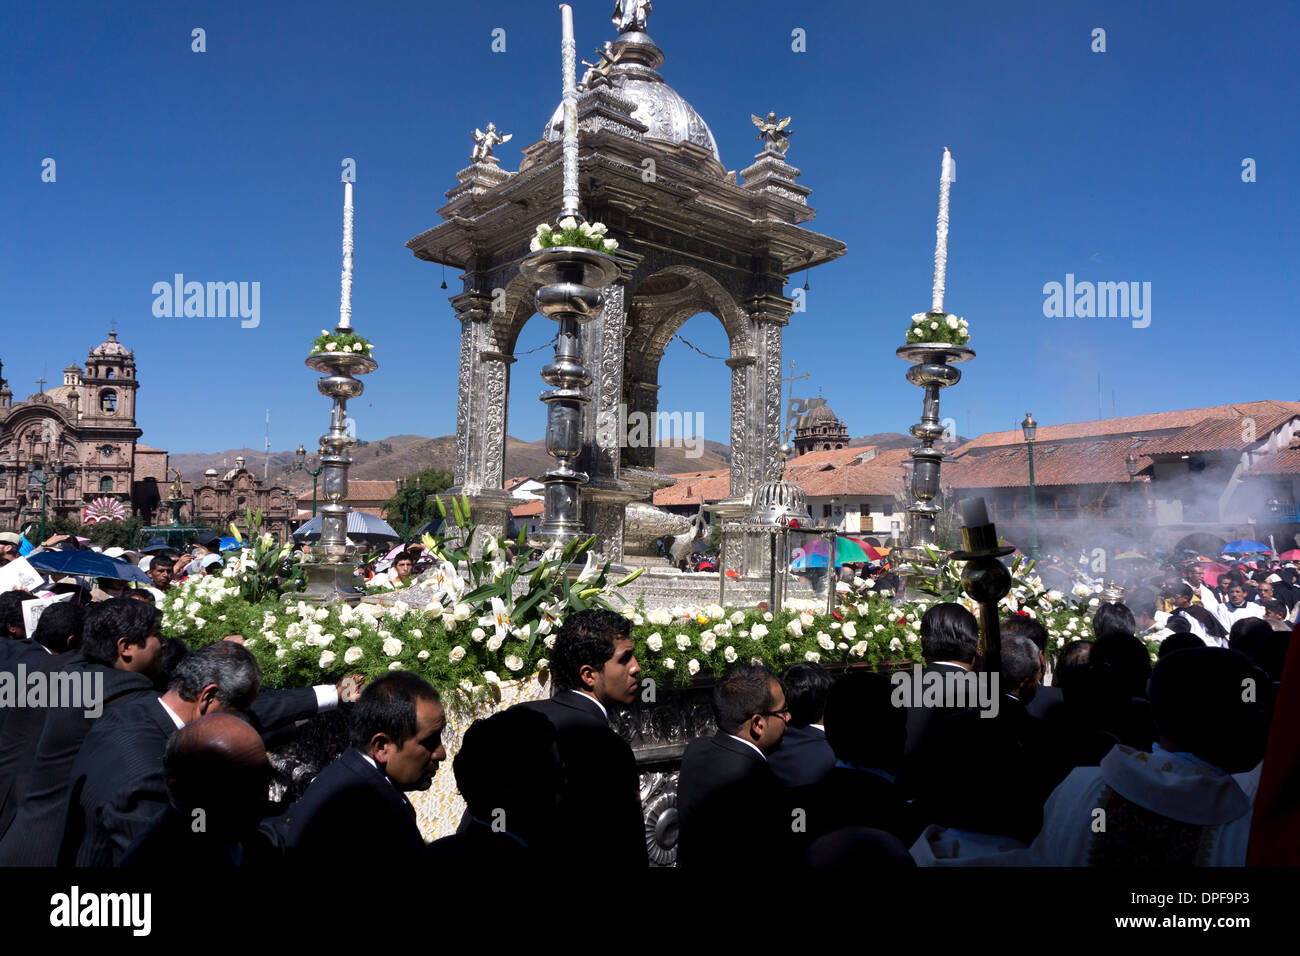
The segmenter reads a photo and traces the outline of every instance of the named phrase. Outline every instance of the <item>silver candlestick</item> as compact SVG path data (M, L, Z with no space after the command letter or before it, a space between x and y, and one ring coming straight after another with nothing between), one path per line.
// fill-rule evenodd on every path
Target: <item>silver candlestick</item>
M576 471L573 466L582 449L582 416L587 397L580 391L591 383L591 377L580 361L580 325L597 317L602 305L601 288L612 283L619 271L614 258L606 254L582 247L561 246L541 249L524 258L520 267L522 274L543 284L534 297L537 312L560 323L553 361L542 369L541 376L550 389L540 396L548 408L546 448L557 464L540 479L544 485L544 519L540 530L544 539L567 541L579 536L582 530L579 486L587 481L587 475Z

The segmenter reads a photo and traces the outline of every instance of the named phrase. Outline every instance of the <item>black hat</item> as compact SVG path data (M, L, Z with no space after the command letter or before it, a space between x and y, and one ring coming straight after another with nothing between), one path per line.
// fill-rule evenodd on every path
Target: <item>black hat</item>
M219 544L220 540L220 536L210 530L203 530L196 535L195 539L198 544L207 547Z
M148 553L173 550L163 537L155 537L148 542L141 550L142 553Z

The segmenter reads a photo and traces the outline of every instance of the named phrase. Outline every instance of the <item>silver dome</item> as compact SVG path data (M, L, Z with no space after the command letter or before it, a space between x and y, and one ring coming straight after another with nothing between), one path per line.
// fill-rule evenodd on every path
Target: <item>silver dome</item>
M639 32L629 32L621 34L612 46L620 59L610 71L609 81L621 95L637 104L632 116L649 127L645 138L675 143L689 143L708 149L720 166L722 162L714 136L703 118L678 92L664 82L655 69L663 63L663 54L648 36ZM543 138L548 141L559 141L562 137L562 104L556 108L543 132Z

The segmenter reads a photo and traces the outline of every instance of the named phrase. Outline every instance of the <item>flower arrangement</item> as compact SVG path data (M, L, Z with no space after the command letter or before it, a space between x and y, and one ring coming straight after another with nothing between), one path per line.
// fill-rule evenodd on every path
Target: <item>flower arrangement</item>
M227 562L222 576L233 581L241 600L251 603L278 599L287 592L302 590L306 584L304 572L300 566L301 552L295 554L292 544L280 547L270 533L262 531L263 519L262 512L260 508L256 512L246 511L246 523L251 533L247 543L234 521L230 526L231 534L241 546L238 556Z
M320 334L312 343L311 354L330 353L354 353L369 357L373 352L374 346L370 341L353 332L344 333L332 332L322 329Z
M906 334L907 344L936 342L962 346L967 345L971 339L967 321L955 315L940 313L917 313L912 316L912 322Z
M579 223L575 217L570 216L560 220L556 227L545 223L538 225L535 237L530 244L530 251L536 252L540 249L563 246L590 248L599 252L612 253L618 248L618 241L604 236L608 228L602 223Z

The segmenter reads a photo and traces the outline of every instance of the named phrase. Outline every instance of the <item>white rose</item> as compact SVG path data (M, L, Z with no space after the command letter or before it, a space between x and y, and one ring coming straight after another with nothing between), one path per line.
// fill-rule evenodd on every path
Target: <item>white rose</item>
M554 645L556 640L556 636L552 634L544 638L543 643L548 650L552 649Z
M672 657L664 659L664 663L665 669L670 670L675 669L675 661Z
M337 350L338 346L336 342L328 342L325 346L326 351L332 352Z
M388 669L391 671L401 670L403 666L400 661L394 661L389 664Z
M482 642L486 636L486 632L481 627L475 627L471 632L471 639L476 642Z
M842 635L845 639L852 640L857 636L856 628L853 622L845 622L841 630Z
M499 650L503 643L503 637L495 635L493 637L488 639L486 646L490 652L495 652Z
M505 659L505 665L512 671L517 672L523 668L523 662L517 655L508 655Z
M818 652L810 651L805 653L805 661L816 663L820 661L820 655Z
M899 651L903 650L903 645L901 641L898 637L895 637L890 640L888 647L889 651Z
M688 670L691 675L697 674L700 668L698 661L694 659L688 660Z
M549 660L545 658L540 658L537 663L537 667L539 671L544 671L549 669Z
M792 649L790 643L783 643L778 648L779 652L783 654L790 654Z
M362 649L356 646L352 646L345 651L344 658L346 664L350 665L354 664L362 658L363 654Z
M952 315L948 315L946 321L947 326L951 329L957 329L959 325L957 317Z
M773 618L773 614L769 611L763 613L763 620L768 623L772 622Z
M691 640L686 634L678 634L676 637L676 644L679 650L687 650L691 645Z
M726 637L731 634L733 629L731 624L724 620L718 623L713 629L714 633L718 636Z
M937 321L932 321L928 324L932 330L938 330L938 325Z
M808 628L813 626L815 622L815 617L810 611L803 611L799 616L799 620L804 628Z
M466 652L464 647L458 645L449 652L449 658L452 663L457 663L465 657ZM421 654L425 654L426 652L421 651Z
M817 639L819 646L826 650L830 650L834 648L834 642L828 635L823 632L818 634Z
M868 647L867 641L862 641L857 643L850 648L850 654L860 658L864 656Z
M498 684L500 683L498 675L492 671L485 671L483 675L485 682L491 684Z
M723 618L726 615L724 609L718 605L709 605L704 608L704 613L711 619L715 620Z
M202 618L196 617L194 620L194 624L196 628L202 628L207 624L206 620Z
M385 654L391 657L397 657L402 652L403 646L401 641L392 637L388 637L383 643L382 648Z
M756 640L766 636L769 632L767 627L763 624L757 622L750 631L751 637Z
M322 653L319 659L319 666L323 669L328 667L334 663L336 656L334 652L325 649Z
M655 632L647 637L646 642L648 649L654 652L659 652L662 648L663 643L662 638L659 632Z
M460 683L459 686L461 690L467 693L472 692L474 686L471 681L467 679L463 679Z
M730 623L734 626L738 626L744 622L745 617L744 613L740 611L735 611L729 618Z
M276 659L281 659L285 656L287 652L282 648L278 648L275 653Z
M734 663L738 657L735 650L732 646L727 646L724 650L724 660L728 663Z
M535 237L530 241L529 247L530 251L534 252L538 251L542 248L542 244L539 238Z
M453 616L456 621L461 622L468 620L471 615L471 609L469 605L461 603L455 605L453 612Z
M410 634L413 637L418 638L422 638L423 636L422 630L417 628L415 629L411 629Z
M803 631L802 625L799 618L794 618L789 621L786 626L786 631L792 636L797 638L802 637Z
M710 653L716 648L716 639L713 631L706 630L700 634L699 644L701 651L705 653Z
M329 615L329 610L326 608L320 608L314 612L314 620L319 621L324 621L328 619Z

